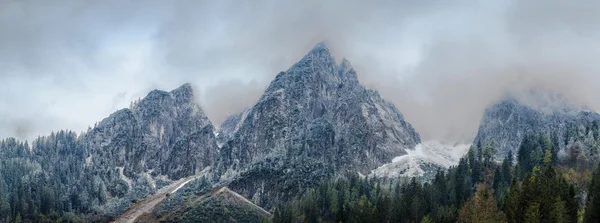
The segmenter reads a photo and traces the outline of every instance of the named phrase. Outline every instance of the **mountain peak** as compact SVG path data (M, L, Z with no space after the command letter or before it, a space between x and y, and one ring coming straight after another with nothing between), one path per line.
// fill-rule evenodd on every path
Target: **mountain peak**
M183 101L189 102L193 101L194 95L194 91L192 85L189 83L185 83L179 87L169 92L169 94L171 94L178 101L185 102Z
M354 69L349 61L345 58L343 58L341 64L340 63L339 68L340 74L343 74L347 72L354 71Z
M191 84L189 83L184 83L184 84L177 88L172 90L170 93L189 92L193 93L193 88Z
M312 48L311 52L316 51L325 50L329 51L329 48L328 48L326 43L323 41L322 41L318 43Z
M560 112L577 111L582 109L581 106L575 104L570 101L567 97L562 94L556 92L540 90L541 89L531 89L526 91L520 92L511 92L507 93L501 97L500 102L509 103L515 103L521 105L526 106L541 112L547 113Z
M339 73L340 77L344 80L347 80L354 83L358 84L358 78L356 73L350 62L345 58L344 58L341 63L339 67Z
M333 61L334 65L335 64L335 60L334 60L330 50L325 43L326 42L319 42L314 46L304 58L310 57L315 58L319 58Z
M315 70L323 70L332 73L336 70L338 66L336 63L334 58L324 42L320 42L313 47L303 58L286 71L289 73L310 73Z

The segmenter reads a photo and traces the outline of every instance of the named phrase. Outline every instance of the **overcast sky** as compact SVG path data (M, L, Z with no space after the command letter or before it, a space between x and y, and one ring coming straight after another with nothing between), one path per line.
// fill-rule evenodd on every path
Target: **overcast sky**
M153 89L169 90L189 81L196 89L199 101L211 120L217 125L227 117L254 103L275 75L291 66L318 42L325 41L338 59L346 58L352 62L363 84L380 92L384 98L394 103L424 138L451 141L473 139L484 108L509 90L521 90L533 87L561 92L577 103L586 104L593 109L600 108L600 17L600 2L593 0L571 1L547 0L424 1L408 0L373 1L146 1L30 1L0 0L0 138L15 137L29 139L61 129L69 129L80 132Z

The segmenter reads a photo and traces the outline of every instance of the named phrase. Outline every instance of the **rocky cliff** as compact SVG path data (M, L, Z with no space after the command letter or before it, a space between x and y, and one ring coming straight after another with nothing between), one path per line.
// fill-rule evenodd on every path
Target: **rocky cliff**
M215 173L224 182L231 182L232 189L254 198L254 202L261 205L275 197L292 196L320 180L345 171L358 172L365 174L398 156L406 153L406 149L414 148L420 141L419 135L394 106L386 101L375 91L367 89L360 84L355 71L347 60L337 63L326 46L321 42L299 61L286 71L279 73L255 105L240 115L231 118L226 126L236 126L221 128L219 135L231 135L230 139L222 145Z
M500 158L504 157L511 149L514 155L524 137L526 134L544 134L549 135L555 138L562 150L574 135L566 135L580 128L586 129L600 121L600 114L588 111L571 104L568 100L559 95L547 92L531 91L524 95L516 95L512 94L506 96L485 110L477 135L474 141L474 145L481 141L482 144L494 142L495 146L498 151L497 156Z

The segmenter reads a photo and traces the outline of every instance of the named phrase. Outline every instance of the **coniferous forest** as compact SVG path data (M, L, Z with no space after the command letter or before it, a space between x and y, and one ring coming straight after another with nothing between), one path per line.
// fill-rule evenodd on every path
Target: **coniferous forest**
M278 222L584 222L600 222L600 172L597 168L597 147L587 143L585 137L571 138L565 151L570 153L567 159L560 160L556 138L548 135L530 135L524 138L516 155L511 152L500 161L494 159L495 149L493 143L478 143L470 148L459 164L447 170L440 169L432 181L424 182L417 178L405 178L393 179L366 177L355 174L349 174L322 182L316 187L307 190L306 195L275 205L272 218L263 221ZM76 134L63 131L35 140L32 151L27 143L11 139L3 140L0 144L2 156L0 191L0 218L8 222L75 222L84 221L86 213L92 213L95 207L106 202L107 193L117 193L120 188L108 188L101 179L80 177L94 169L78 163L68 157L85 156L77 153ZM596 130L592 127L587 134L574 134L594 136ZM148 189L148 187L137 186L135 191ZM135 193L131 193L127 197L135 200Z
M367 178L354 174L324 182L319 186L309 190L305 197L276 207L272 222L512 222L600 222L600 171L590 171L598 160L590 157L598 152L592 148L584 146L576 140L571 142L568 150L581 155L559 162L557 141L546 135L531 135L524 138L515 156L511 153L499 162L493 159L494 149L493 144L472 146L466 156L461 159L458 165L446 170L439 170L431 182L419 182L416 178L399 180Z
M566 1L529 0L439 1L397 0L302 0L298 1L188 0L179 1L103 0L0 0L0 223L357 223L600 223L600 99L600 27L600 0Z

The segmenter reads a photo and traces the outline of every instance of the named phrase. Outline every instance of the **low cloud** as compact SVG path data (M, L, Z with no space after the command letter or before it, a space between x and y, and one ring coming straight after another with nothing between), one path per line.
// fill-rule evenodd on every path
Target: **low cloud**
M363 84L380 92L384 98L394 103L426 140L468 141L474 137L484 109L508 91L524 91L534 88L562 93L577 104L585 104L592 109L600 110L600 102L595 97L598 93L600 46L600 3L589 0L566 3L558 0L542 1L497 0L476 2L458 1L311 1L289 2L256 1L250 2L228 1L207 2L202 1L152 2L124 1L82 2L65 0L55 4L32 1L3 1L0 6L0 81L7 86L0 90L0 114L5 121L0 126L0 137L16 136L25 140L55 130L68 128L81 131L155 88L169 90L189 81L198 88L198 100L216 126L228 116L254 104L262 92L279 71L285 70L298 60L317 42L326 41L338 59L345 57L353 63Z

